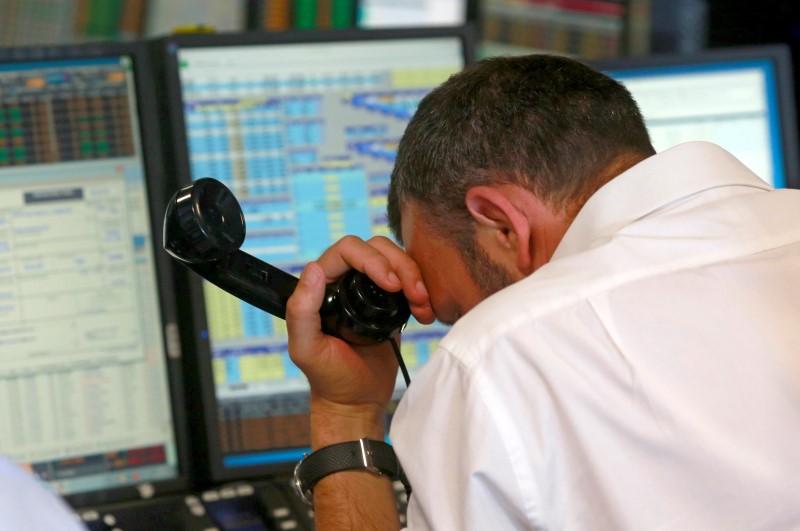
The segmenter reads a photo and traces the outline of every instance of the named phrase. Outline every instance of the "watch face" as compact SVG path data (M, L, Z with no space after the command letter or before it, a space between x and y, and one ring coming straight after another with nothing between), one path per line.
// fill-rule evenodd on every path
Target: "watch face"
M294 469L292 484L296 494L307 506L313 508L313 493L311 489L304 486L299 476L298 472L305 458L298 462Z

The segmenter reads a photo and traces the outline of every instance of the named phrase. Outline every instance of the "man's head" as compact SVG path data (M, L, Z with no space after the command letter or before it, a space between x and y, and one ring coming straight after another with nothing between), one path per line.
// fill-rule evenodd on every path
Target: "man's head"
M640 112L629 92L619 83L575 61L557 56L534 55L523 57L487 59L455 75L422 100L399 145L389 193L389 224L396 237L410 247L404 230L413 211L417 242L422 231L427 239L456 249L477 291L474 299L488 296L546 262L572 219L591 195L611 178L654 152ZM498 229L500 254L505 245L530 245L530 256L498 257L491 240L491 227ZM474 306L473 301L461 304L458 314ZM505 206L523 214L524 219L504 211ZM521 235L514 232L528 223L528 233ZM496 211L502 220L493 219Z

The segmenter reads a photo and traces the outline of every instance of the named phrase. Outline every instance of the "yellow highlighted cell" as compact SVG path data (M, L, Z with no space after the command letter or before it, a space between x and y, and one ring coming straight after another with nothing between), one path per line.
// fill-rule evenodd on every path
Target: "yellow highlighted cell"
M347 160L341 161L325 161L322 165L322 167L327 168L336 168L338 169L352 166L353 163Z
M227 377L225 361L226 360L219 358L212 360L212 365L213 377L215 385L223 385L227 383Z
M418 365L418 357L415 343L404 343L401 348L401 352L406 365L409 368L416 368Z
M275 335L286 336L288 335L285 320L277 318L273 318L273 330Z
M393 238L390 231L388 227L388 225L383 225L381 226L373 227L373 235L378 236L384 236L389 238Z
M459 69L451 67L444 67L440 68L420 69L398 70L394 71L392 77L392 87L397 88L428 87L437 85L445 81L451 75L457 72Z
M259 355L243 356L239 358L241 381L247 383L259 381L269 381L280 380L284 378L285 374L283 362L281 354L268 354L266 355Z
M205 282L203 286L206 304L209 332L212 339L219 340L238 338L243 336L243 330L240 301L236 298L211 283Z

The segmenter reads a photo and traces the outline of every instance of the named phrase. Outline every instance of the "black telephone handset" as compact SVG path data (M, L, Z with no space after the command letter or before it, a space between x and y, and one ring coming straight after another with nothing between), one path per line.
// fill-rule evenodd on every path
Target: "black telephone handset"
M246 234L244 215L236 198L224 184L212 178L203 178L178 190L167 206L164 222L164 249L190 269L234 296L279 318L285 319L287 302L298 283L297 278L240 250ZM364 274L355 270L351 270L338 281L328 285L321 311L323 332L356 344L368 344L381 342L400 334L410 316L409 304L401 292L391 293L379 288Z

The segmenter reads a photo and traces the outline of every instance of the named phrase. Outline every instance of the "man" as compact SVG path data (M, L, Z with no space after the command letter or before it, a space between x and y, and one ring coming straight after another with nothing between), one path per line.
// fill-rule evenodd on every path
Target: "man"
M408 510L408 529L680 529L800 529L800 197L797 191L773 190L723 149L704 143L685 144L655 155L635 102L620 84L574 61L550 56L489 59L453 77L422 101L400 144L388 202L390 225L405 251L385 239L344 238L306 268L287 311L291 356L307 375L311 386L312 449L316 452L340 442L383 438L381 417L395 383L396 367L389 346L359 347L322 335L317 314L325 285L352 267L367 273L381 288L405 293L415 316L425 324L436 318L455 325L407 390L392 424L391 441L413 489ZM394 529L400 527L387 477L356 469L328 474L313 485L314 505L320 529Z

